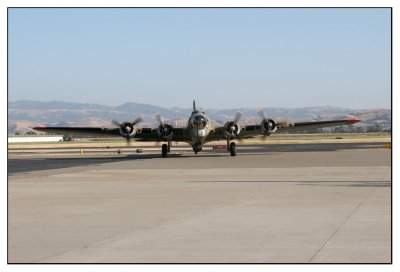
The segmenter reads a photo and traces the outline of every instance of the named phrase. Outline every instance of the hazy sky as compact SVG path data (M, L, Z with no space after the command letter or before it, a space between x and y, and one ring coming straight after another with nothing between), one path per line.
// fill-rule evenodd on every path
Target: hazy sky
M171 107L190 107L193 99L204 108L277 107L336 106L362 108L390 107L391 92L390 85L391 46L390 9L304 9L227 9L138 9L12 9L8 10L8 62L9 82L8 97L10 101L25 99L45 101L57 100L118 105L129 101Z

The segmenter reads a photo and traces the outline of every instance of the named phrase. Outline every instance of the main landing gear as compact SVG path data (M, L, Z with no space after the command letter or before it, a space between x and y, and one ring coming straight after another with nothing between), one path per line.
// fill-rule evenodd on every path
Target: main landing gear
M237 148L235 142L230 142L228 139L227 141L227 148L230 153L231 156L236 156L237 152Z
M230 153L231 156L236 156L237 154L237 147L235 142L230 142L228 139L227 141L227 149ZM170 153L171 142L168 142L168 144L163 144L162 147L162 156L163 158L167 157L168 153ZM196 154L202 150L203 149L199 146L193 146L193 150L195 154Z
M162 147L162 156L163 158L167 157L167 154L170 153L170 148L172 143L170 142L167 143L169 144L163 144Z

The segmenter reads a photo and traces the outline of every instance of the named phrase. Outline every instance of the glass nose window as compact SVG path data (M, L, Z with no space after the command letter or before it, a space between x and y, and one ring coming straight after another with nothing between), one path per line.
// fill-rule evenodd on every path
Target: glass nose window
M206 127L207 121L205 117L200 115L197 115L199 116L195 116L192 120L192 123L193 127L198 129L202 129Z

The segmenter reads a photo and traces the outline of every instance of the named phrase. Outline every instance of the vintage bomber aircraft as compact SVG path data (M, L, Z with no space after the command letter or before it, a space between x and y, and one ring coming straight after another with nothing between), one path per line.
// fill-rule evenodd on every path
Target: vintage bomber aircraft
M360 121L356 119L325 121L301 122L294 123L285 121L280 122L266 117L262 110L258 111L262 119L260 125L250 125L241 127L238 123L242 113L238 112L233 120L226 122L223 127L212 127L210 120L202 109L196 108L194 100L193 103L193 111L190 117L186 128L175 128L169 124L165 123L159 114L155 115L160 125L155 128L141 128L136 125L142 121L141 116L131 122L126 122L120 123L112 121L116 128L91 127L45 127L43 126L32 128L38 131L53 133L67 133L78 136L110 135L119 136L126 138L128 142L132 139L139 141L150 141L165 142L162 146L162 157L166 157L170 150L172 142L177 141L185 142L191 145L195 154L201 151L204 144L207 142L226 139L227 143L227 150L232 156L236 156L237 150L235 140L250 138L261 135L265 137L275 133L280 133L292 131L305 130L317 128L354 124Z

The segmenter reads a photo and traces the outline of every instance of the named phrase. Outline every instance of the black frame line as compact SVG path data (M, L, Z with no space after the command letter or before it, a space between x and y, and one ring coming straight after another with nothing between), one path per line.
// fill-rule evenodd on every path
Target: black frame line
M390 26L391 34L390 38L391 58L391 117L393 117L393 7L391 6L376 7L372 6L364 7L357 6L341 7L322 6L316 7L239 7L225 7L221 6L217 7L138 7L64 7L18 7L8 6L7 9L7 127L9 122L8 102L9 82L9 75L8 71L9 63L9 10L12 9L390 9ZM191 265L224 265L228 264L243 265L306 265L376 265L393 265L393 150L391 147L391 184L390 188L391 192L391 261L388 263L210 263L145 263L147 262L139 263L9 263L9 211L8 207L9 195L8 178L10 176L7 168L7 264L10 265L95 265L141 265L145 264L152 265L172 265L176 264ZM390 133L391 137L391 144L393 144L393 118L391 118L391 123L392 129ZM7 143L7 163L9 159L9 149Z

